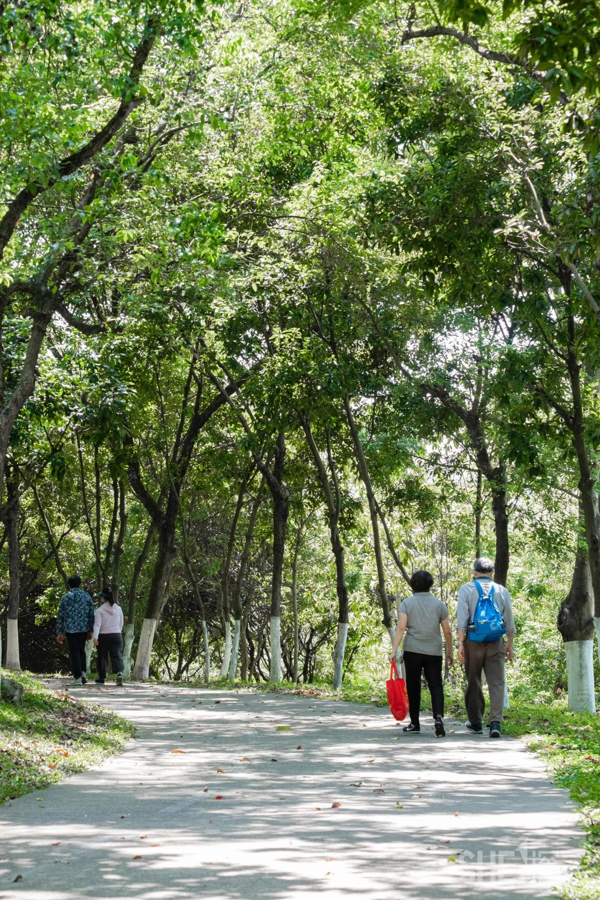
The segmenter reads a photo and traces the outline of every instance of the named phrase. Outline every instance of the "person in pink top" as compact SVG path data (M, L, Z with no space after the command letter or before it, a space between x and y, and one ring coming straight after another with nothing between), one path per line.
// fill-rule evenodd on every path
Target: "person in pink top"
M95 612L93 635L94 644L97 649L97 665L98 677L95 683L104 684L107 671L109 653L111 659L112 669L117 675L117 685L123 687L122 632L124 619L121 607L115 602L111 588L104 588L97 596L105 601Z

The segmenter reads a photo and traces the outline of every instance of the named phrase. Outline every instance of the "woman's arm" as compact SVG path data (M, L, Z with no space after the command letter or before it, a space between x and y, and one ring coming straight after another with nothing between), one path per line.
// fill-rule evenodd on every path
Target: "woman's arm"
M446 644L446 655L449 665L453 665L454 661L453 654L453 648L452 635L448 618L446 618L441 624Z
M401 612L399 615L397 628L390 655L390 660L395 659L398 648L401 643L405 633L408 619L407 614Z

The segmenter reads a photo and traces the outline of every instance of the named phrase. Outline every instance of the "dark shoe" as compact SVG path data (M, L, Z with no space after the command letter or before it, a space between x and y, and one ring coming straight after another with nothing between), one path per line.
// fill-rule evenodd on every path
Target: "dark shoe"
M403 728L403 732L406 733L420 733L420 725L415 726L411 723Z
M490 738L499 738L501 734L501 727L499 722L492 722L490 725L490 729L489 734Z
M105 683L104 680L98 679L96 679L95 682L95 684L99 684L103 685Z
M466 727L468 731L474 734L483 734L483 729L481 723L472 723L468 721L466 723Z
M84 672L81 675L81 681L84 686L87 682L87 678Z
M435 737L445 737L445 731L442 717L438 716L435 720Z
M117 676L116 682L117 686L123 687L123 678L122 673L118 673Z

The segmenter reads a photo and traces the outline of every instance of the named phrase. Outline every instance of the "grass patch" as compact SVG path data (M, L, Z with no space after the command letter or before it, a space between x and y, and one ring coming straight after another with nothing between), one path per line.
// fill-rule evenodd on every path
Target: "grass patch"
M579 869L562 893L564 900L597 900L600 896L600 717L568 712L564 703L551 706L517 704L508 711L503 729L507 734L524 739L528 746L546 761L557 784L568 789L572 797L579 806L586 830L586 854Z
M73 773L82 771L120 750L134 733L134 726L103 708L83 702L61 691L51 691L28 675L11 673L10 677L22 683L26 691L21 708L6 702L0 702L0 802L43 788Z

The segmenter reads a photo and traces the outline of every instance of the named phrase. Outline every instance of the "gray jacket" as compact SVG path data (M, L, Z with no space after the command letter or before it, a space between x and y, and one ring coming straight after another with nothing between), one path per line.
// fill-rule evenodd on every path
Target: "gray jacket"
M472 622L479 597L476 585L472 581L461 586L458 593L457 618L457 630L467 633L469 624ZM487 594L487 586L494 583L494 598L505 621L507 637L515 634L515 630L511 597L506 587L496 584L489 576L482 576L477 579Z

